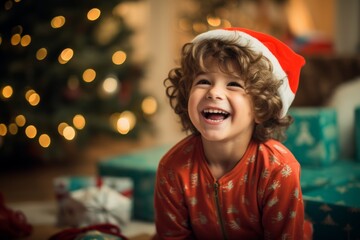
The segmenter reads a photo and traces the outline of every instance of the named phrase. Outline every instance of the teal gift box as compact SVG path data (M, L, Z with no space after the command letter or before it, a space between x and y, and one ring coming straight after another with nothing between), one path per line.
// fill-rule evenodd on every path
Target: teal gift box
M355 110L355 156L357 162L360 162L360 106L358 106Z
M328 166L334 163L337 159L339 155L339 148L337 118L336 110L332 108L312 107L298 107L290 109L289 114L294 118L294 122L288 129L286 133L288 137L284 143L295 156L302 166Z
M305 204L305 212L306 216L313 224L314 231L313 238L314 240L331 239L337 240L342 239L360 239L360 177L348 182L336 185L330 185L311 191L304 193L303 197Z
M131 153L107 158L99 161L97 165L97 169L100 176L130 177L134 182L133 203L133 212L132 217L139 220L152 221L154 220L154 201L153 203L156 172L159 162L162 157L170 148L170 146L160 146L156 147L145 149Z
M301 186L304 193L330 185L334 186L340 184L346 183L360 176L360 164L352 160L340 159L330 166L324 167L314 167L302 166L301 171Z

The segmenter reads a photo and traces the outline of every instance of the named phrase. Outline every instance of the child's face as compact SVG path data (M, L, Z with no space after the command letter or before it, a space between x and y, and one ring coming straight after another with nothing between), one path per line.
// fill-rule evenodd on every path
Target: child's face
M238 141L242 139L249 139L252 135L255 122L251 100L249 95L247 95L243 87L245 82L239 78L221 72L216 61L209 61L207 66L209 71L205 73L198 75L194 80L191 88L188 105L189 116L193 124L200 133L202 137L209 141Z

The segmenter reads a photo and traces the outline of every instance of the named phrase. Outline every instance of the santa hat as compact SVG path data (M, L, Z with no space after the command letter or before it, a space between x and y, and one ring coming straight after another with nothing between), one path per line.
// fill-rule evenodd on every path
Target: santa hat
M284 43L272 36L262 33L242 28L226 28L224 29L212 30L199 35L193 39L194 43L207 39L234 40L240 46L245 46L256 52L261 53L272 63L274 77L283 83L278 90L280 96L283 104L283 108L280 117L284 117L295 97L298 86L301 67L306 63L303 57L297 54Z

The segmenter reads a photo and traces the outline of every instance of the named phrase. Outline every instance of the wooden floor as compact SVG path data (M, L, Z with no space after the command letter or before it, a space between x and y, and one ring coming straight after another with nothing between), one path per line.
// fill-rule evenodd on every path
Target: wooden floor
M147 140L138 141L134 140L122 141L103 138L105 139L97 139L81 152L74 154L63 161L59 161L55 163L47 162L39 164L35 166L20 167L8 169L1 169L0 174L0 193L2 194L6 204L20 203L25 202L38 202L55 201L53 182L54 178L65 175L69 176L80 175L96 175L97 171L96 166L97 162L106 157L125 153L152 146L151 141ZM30 239L38 240L45 239L51 234L59 230L59 229L53 226L34 226L34 231ZM134 239L147 239L148 236L139 237Z

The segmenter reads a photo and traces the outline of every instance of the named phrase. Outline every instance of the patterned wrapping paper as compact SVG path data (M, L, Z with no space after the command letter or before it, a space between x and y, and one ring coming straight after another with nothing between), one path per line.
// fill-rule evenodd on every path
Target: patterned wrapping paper
M132 215L134 219L149 221L154 221L154 201L153 203L156 172L158 164L162 157L171 147L167 145L155 147L127 154L112 157L104 159L98 162L97 168L99 176L105 176L128 177L132 179L134 183L134 191L133 198L134 202L133 213Z
M360 106L358 106L355 110L355 157L356 161L360 163Z
M328 166L334 163L339 158L339 148L337 119L336 110L332 108L312 107L297 107L290 109L289 113L294 119L294 123L289 128L286 133L288 137L284 143L295 156L302 166L315 166L317 167Z
M311 191L304 193L305 209L306 215L311 221L313 223L314 231L313 240L322 239L360 239L360 174L359 177L348 182L336 185L330 185Z
M120 226L126 225L130 220L133 202L133 181L129 178L112 177L74 176L62 176L54 179L55 194L57 199L57 225L62 226L81 227L94 224L107 223L111 223Z
M328 186L334 186L340 184L346 183L353 180L360 176L360 165L359 163L349 159L338 159L333 165L325 167L303 167L302 165L301 172L301 181L302 191L305 193L312 190L317 189Z

